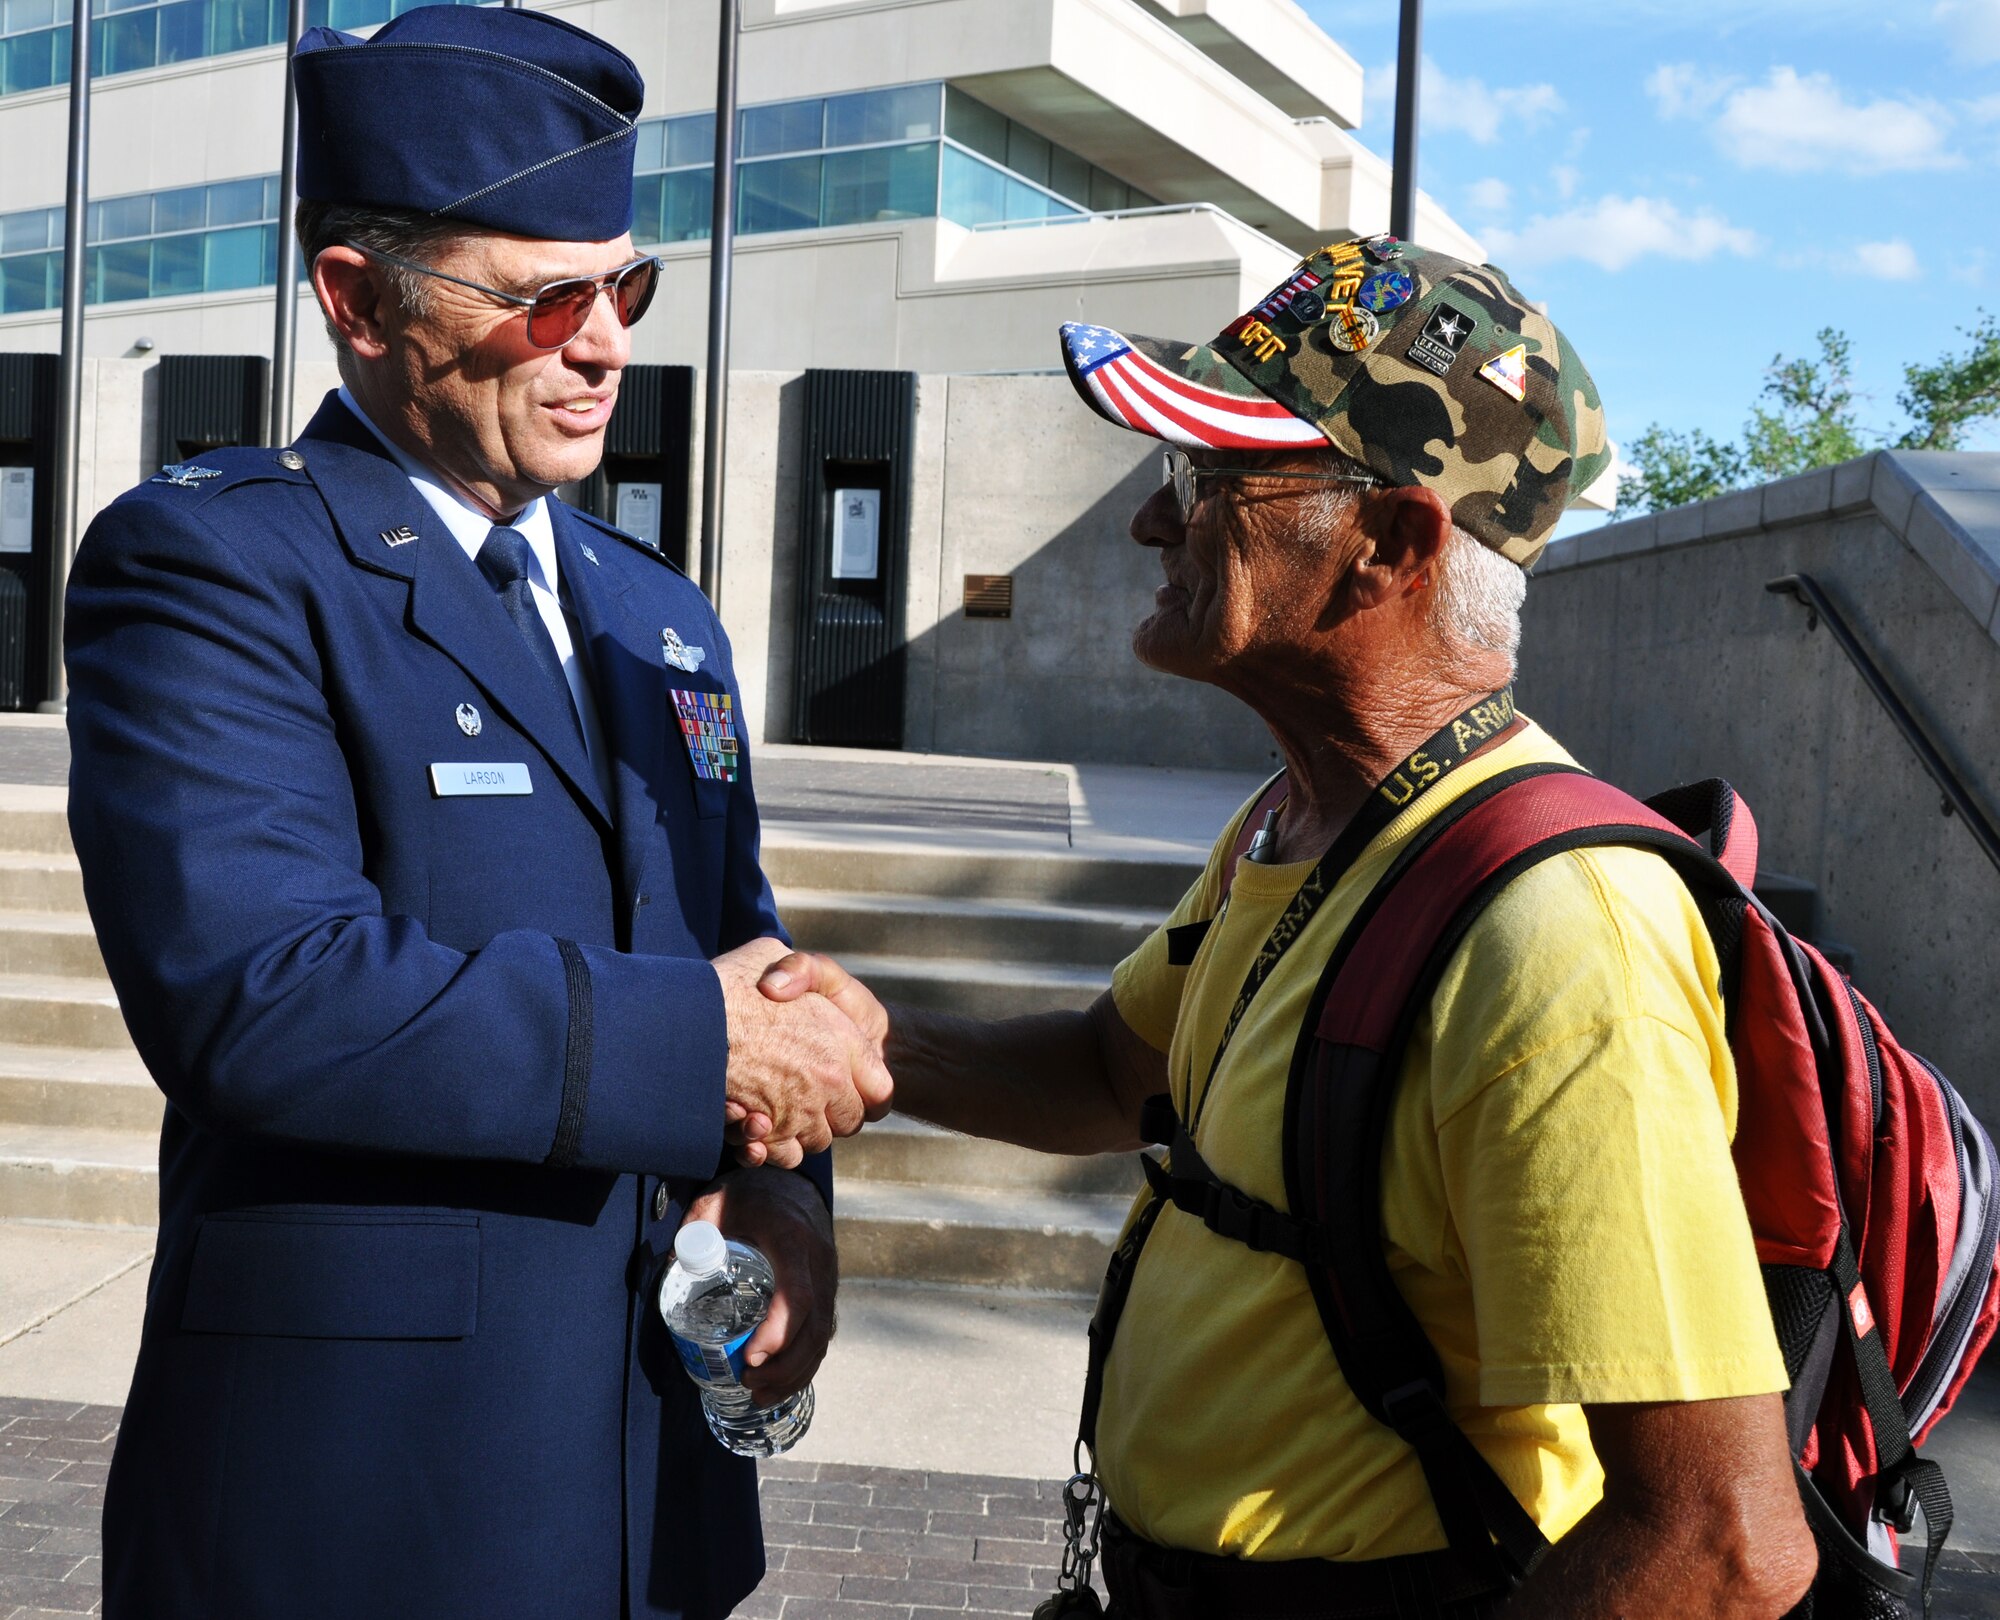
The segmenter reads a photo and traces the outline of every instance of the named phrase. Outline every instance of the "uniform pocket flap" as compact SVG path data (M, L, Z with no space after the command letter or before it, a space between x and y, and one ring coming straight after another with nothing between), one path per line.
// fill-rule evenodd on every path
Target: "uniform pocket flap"
M313 1338L442 1339L469 1337L476 1331L481 1237L476 1215L363 1212L239 1211L205 1216L197 1236L180 1326L186 1331Z

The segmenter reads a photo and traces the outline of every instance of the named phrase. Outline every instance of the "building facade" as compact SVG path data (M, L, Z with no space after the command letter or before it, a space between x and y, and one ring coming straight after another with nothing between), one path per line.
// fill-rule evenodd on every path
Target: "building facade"
M1389 170L1351 135L1363 113L1361 68L1289 0L746 0L740 53L739 236L732 362L745 368L866 367L954 373L1050 368L1054 325L1075 317L1157 332L1208 334L1263 293L1299 255L1326 240L1387 228ZM96 0L86 352L95 356L271 353L284 61L285 0ZM545 7L626 50L646 77L633 236L667 261L662 294L634 344L637 363L696 364L704 353L717 10L710 0L558 0ZM0 0L0 200L0 351L52 352L59 324L69 28L63 0ZM312 0L310 21L365 32L405 7L400 0ZM1476 259L1479 245L1425 199L1418 236ZM330 357L302 288L300 359Z

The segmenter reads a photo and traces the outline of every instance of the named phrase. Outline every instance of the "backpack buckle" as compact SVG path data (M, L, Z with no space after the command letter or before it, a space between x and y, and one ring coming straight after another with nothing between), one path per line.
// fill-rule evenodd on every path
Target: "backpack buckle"
M1899 1472L1885 1477L1879 1490L1873 1517L1901 1534L1908 1534L1913 1529L1918 1504L1911 1479L1907 1474Z

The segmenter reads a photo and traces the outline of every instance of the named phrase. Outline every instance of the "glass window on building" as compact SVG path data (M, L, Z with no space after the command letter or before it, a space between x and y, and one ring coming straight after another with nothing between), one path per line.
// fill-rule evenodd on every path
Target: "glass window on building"
M819 98L746 108L739 113L739 155L746 159L779 154L818 151L822 145L824 104Z
M947 137L973 152L1004 165L1007 160L1007 134L1010 121L1002 114L988 107L954 86L948 86L946 91L945 118Z
M822 158L818 154L741 164L738 177L737 230L745 234L817 228L819 221Z
M955 146L946 146L942 156L939 211L942 217L967 227L1003 222L1007 216L1007 176L1003 170Z
M714 113L707 112L671 118L665 121L665 166L670 169L700 164L712 166L715 141Z
M90 302L117 302L150 297L151 271L151 243L144 240L111 244L89 250L86 266L86 299Z
M215 291L248 289L268 284L264 266L263 238L267 233L264 226L251 225L206 232L200 237L204 290Z
M935 142L898 146L885 146L829 153L824 160L819 224L829 226L926 217L937 213L939 147Z
M657 240L664 242L705 240L710 236L714 206L713 176L709 169L679 171L664 176L661 234Z
M21 313L58 307L60 303L60 253L43 252L13 256L0 257L0 314Z
M935 139L940 132L940 86L933 83L870 91L828 98L825 104L825 146L833 148Z

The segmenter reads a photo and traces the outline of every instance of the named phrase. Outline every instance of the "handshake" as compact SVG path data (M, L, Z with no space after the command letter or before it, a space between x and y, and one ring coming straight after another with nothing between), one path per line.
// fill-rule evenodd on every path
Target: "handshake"
M874 995L827 957L794 951L779 940L761 937L713 960L723 991L729 1047L725 1088L725 1137L743 1164L795 1167L808 1155L888 1113L894 1089L883 1051L890 1021Z

